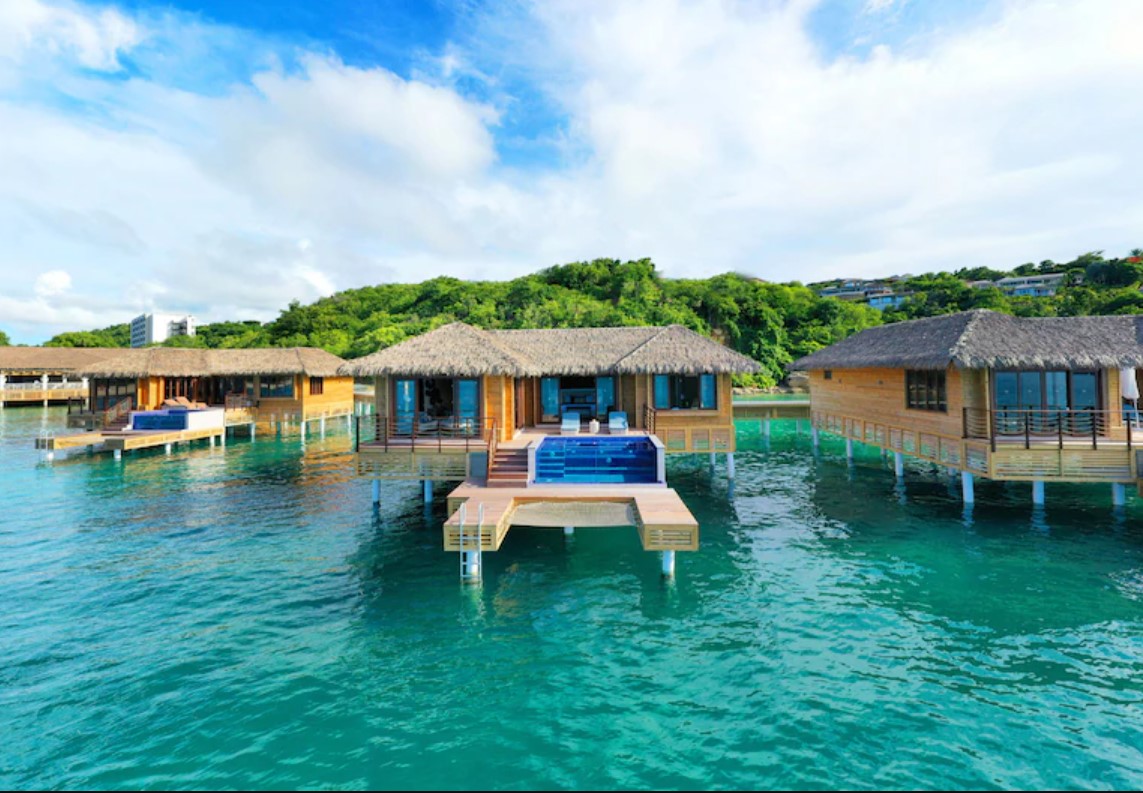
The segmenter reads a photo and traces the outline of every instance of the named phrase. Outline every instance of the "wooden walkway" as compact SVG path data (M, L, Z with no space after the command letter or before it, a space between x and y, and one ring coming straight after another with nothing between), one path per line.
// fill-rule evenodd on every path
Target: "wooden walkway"
M477 481L468 481L448 495L449 518L443 526L445 551L476 550L460 546L460 506L467 503L465 528L466 544L477 535L477 515L483 506L483 519L479 527L482 551L497 551L512 525L545 526L606 527L635 524L645 550L697 550L699 538L698 522L675 491L662 486L568 485L536 485L518 488L489 488Z
M733 400L733 407L734 419L807 419L811 417L810 401L807 394L806 400Z

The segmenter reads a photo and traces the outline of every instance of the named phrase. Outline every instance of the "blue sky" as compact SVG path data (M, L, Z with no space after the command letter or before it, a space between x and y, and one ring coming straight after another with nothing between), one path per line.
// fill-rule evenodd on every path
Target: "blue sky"
M108 325L148 309L191 311L204 320L271 318L287 303L370 283L433 277L508 278L555 263L599 257L652 257L668 276L701 276L733 270L778 280L890 274L977 265L1003 267L1099 249L1115 254L1140 246L1143 108L1135 96L1143 80L1142 5L1132 0L1085 0L1084 4L1027 0L597 0L244 2L91 3L68 0L6 0L0 7L0 202L0 327L21 342L37 342L60 330Z

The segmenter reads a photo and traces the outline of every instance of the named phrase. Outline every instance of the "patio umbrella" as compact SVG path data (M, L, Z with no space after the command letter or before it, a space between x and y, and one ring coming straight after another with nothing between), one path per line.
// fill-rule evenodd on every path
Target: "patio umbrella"
M1140 394L1136 377L1136 372L1134 366L1120 369L1120 375L1121 395L1123 399L1130 400L1134 406L1133 417L1133 423L1138 426L1138 401Z

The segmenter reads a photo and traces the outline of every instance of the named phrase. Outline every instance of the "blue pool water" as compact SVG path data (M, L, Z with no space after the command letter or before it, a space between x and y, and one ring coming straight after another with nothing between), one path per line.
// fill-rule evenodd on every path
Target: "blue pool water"
M655 446L645 437L567 437L553 436L544 439L536 452L536 483L654 483L657 479L657 456Z

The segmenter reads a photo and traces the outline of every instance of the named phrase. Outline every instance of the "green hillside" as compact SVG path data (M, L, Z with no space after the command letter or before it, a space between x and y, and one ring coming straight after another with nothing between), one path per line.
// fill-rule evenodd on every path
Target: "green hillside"
M875 324L981 307L1027 316L1123 313L1142 313L1143 250L1122 259L1105 259L1099 254L1086 254L1064 264L1022 265L1009 272L975 269L908 277L894 282L894 290L911 293L905 304L884 314L863 304L818 297L815 289L797 283L777 284L738 274L726 274L704 279L663 279L649 259L625 262L607 259L563 265L509 281L467 281L443 277L416 284L387 284L348 290L303 306L295 301L272 322L222 322L201 326L196 337L170 340L169 346L217 347L317 346L344 357L358 357L456 319L487 328L562 327L681 324L712 336L761 361L766 371L746 384L769 386L782 377L785 365L796 358ZM1050 298L1008 297L995 288L974 288L965 282L1049 271L1067 273L1070 283ZM64 333L47 342L55 346L128 346L126 324L101 330Z

